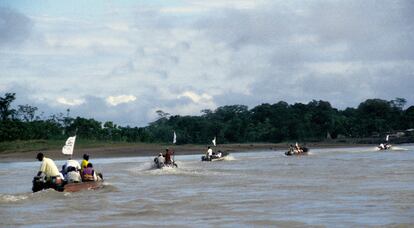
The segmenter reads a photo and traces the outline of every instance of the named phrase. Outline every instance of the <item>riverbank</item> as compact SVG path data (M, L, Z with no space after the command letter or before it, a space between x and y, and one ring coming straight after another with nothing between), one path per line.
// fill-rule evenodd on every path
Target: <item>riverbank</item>
M164 152L167 147L175 151L175 155L183 155L198 154L202 155L206 150L206 145L175 145L153 144L142 144L144 143L134 144L130 143L128 144L110 144L104 145L97 144L92 148L75 148L74 157L75 159L80 160L83 154L89 154L91 158L129 157L144 156L156 156L159 152ZM0 162L29 161L35 160L36 154L39 152L43 152L46 156L54 159L55 160L67 159L67 157L61 153L61 149L53 149L41 148L39 149L35 149L10 151L4 151L0 153ZM229 152L262 151L269 150L286 150L288 147L288 143L246 143L244 144L222 144L217 146L214 150L219 150ZM321 142L316 143L307 143L306 146L310 148L329 148L352 147L374 146L371 144L355 144L343 143Z

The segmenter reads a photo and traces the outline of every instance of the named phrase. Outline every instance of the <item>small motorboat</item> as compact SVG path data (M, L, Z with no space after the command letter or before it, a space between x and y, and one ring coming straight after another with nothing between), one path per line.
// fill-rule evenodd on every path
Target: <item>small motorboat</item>
M33 183L32 190L34 192L36 192L48 189L53 189L60 192L75 192L83 190L92 190L100 188L103 186L103 181L102 176L100 173L99 176L98 181L90 181L75 183L68 183L60 179L56 181L48 182L42 177L36 176L34 177L32 183Z
M165 167L177 168L178 166L175 162L175 161L170 162L172 163L158 162L158 157L157 157L155 158L154 159L154 167L160 169L164 168Z
M289 151L285 152L285 155L289 156L296 155L307 155L309 151L309 149L305 147L299 147L299 149L293 148L289 149Z
M201 161L220 161L226 159L227 156L229 156L229 153L227 152L220 152L217 154L213 154L212 156L208 157L205 156L205 155L201 157Z
M100 188L103 184L103 178L102 173L96 172L97 177L97 181L85 181L74 183L69 183L63 179L59 177L53 178L49 181L46 181L44 176L34 176L32 183L32 192L36 192L47 189L53 189L60 192L75 192L83 190ZM62 149L62 153L65 155L70 155L70 159L72 159L73 152L76 138L76 135L67 139L65 144ZM74 172L77 168L73 167L66 167L61 170L72 168Z
M392 145L385 143L386 144L381 143L377 148L379 150L388 150L392 148Z

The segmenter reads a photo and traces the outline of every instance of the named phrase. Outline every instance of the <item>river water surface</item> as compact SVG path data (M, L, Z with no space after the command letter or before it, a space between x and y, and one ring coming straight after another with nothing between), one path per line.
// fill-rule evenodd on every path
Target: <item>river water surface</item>
M71 227L84 226L107 227L158 227L162 226L183 227L351 227L389 226L393 227L399 225L414 227L414 145L404 145L391 151L376 151L372 148L311 149L311 155L291 157L284 156L282 151L271 151L240 153L233 153L228 160L215 162L200 162L200 155L175 156L180 168L151 169L152 157L146 157L91 159L93 166L104 174L105 186L98 190L89 190L73 193L62 193L49 190L31 194L31 181L41 162L25 162L5 163L0 161L0 227ZM55 161L60 168L64 161Z

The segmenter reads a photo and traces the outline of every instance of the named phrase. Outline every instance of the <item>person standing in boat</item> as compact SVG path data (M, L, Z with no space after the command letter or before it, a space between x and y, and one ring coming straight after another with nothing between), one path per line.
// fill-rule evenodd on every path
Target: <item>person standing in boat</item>
M172 150L166 149L165 158L165 164L168 165L173 164L172 155L173 157L174 152Z
M206 153L206 158L209 159L210 159L213 154L213 151L209 145Z
M36 158L40 161L42 162L42 163L39 170L37 174L38 177L42 176L42 173L46 178L46 182L48 182L51 184L57 185L61 184L62 181L61 174L58 169L55 163L52 159L45 157L43 153L38 153Z

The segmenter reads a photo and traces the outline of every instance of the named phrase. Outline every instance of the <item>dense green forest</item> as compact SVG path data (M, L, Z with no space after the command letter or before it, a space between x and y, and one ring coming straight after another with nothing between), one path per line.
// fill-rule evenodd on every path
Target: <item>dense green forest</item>
M76 133L81 139L126 142L171 142L173 131L177 134L177 144L184 144L190 143L199 144L210 143L212 138L216 136L221 143L268 142L280 142L297 140L302 141L319 141L324 140L328 137L333 139L342 138L381 137L388 132L414 128L414 106L404 109L406 102L402 97L389 101L378 99L369 99L359 104L358 108L348 108L341 110L332 107L328 101L318 101L314 100L306 104L299 103L289 104L283 101L273 104L264 103L251 109L244 105L232 105L219 107L215 110L202 110L200 116L187 116L171 115L161 110L157 111L159 118L145 127L119 126L110 121L103 123L96 120L79 117L71 117L69 108L65 114L56 114L46 118L42 118L37 115L38 108L28 105L13 106L16 97L15 93L6 93L0 100L0 142L18 140L51 139L63 139Z

